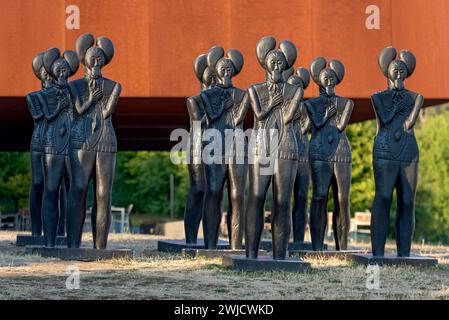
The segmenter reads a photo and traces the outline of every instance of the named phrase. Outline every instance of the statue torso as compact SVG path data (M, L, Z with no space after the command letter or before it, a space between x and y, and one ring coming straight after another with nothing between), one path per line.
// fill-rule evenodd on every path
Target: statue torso
M412 111L417 94L407 90L403 90L399 92L392 90L385 90L374 95L380 100L380 105L374 105L378 126L378 131L376 135L373 150L373 157L377 159L384 159L408 162L419 162L419 151L413 129L408 131L404 127L405 122ZM382 119L393 117L389 123L383 123Z
M75 113L72 131L70 141L71 148L89 150L100 152L117 152L117 142L112 122L112 117L104 118L102 112L109 99L116 84L116 82L102 77L99 81L103 93L103 98L97 101L87 110L83 114ZM81 105L89 99L89 93L88 80L84 78L70 82L70 87L77 89L71 91L78 93Z
M56 116L53 120L44 122L45 124L43 131L43 137L42 142L43 152L49 154L57 154L66 155L68 152L68 146L73 116L73 106L71 97L68 88L62 89L60 90L53 87L41 92L41 97L45 104L47 109L50 114L56 114ZM59 106L58 102L62 100L65 96L68 102L65 106Z
M330 108L332 105L336 107L337 113L328 119L326 123L321 129L316 129L312 123L312 133L310 143L309 155L311 160L338 162L345 162L349 163L352 161L350 145L344 129L341 133L337 127L337 122L344 115L347 99L342 97L336 96L329 98L319 97L307 100L311 107L307 110L313 114L320 121L325 117L326 109Z
M253 85L249 88L254 91L259 101L262 110L268 111L268 115L264 119L260 120L254 117L254 130L264 129L262 134L257 134L255 146L255 154L259 155L270 156L270 149L274 151L278 150L278 157L281 159L298 160L298 145L296 139L293 121L284 124L284 115L291 106L291 102L296 94L297 87L287 83L278 84L277 90L270 84L266 82ZM273 146L269 144L271 139L273 141L274 137L270 131L274 129L278 134L278 144ZM283 99L280 103L274 106L270 106L270 102L276 95L280 95Z
M302 130L304 127L308 117L307 112L305 106L303 102L301 102L300 106L297 111L294 117L293 121L293 125L295 133L298 146L298 160L301 162L309 162L309 144L308 131L304 134L302 134Z
M34 120L34 127L31 140L30 147L32 151L41 152L44 150L42 145L43 141L43 135L45 123L45 119L43 118L38 121ZM32 105L29 105L30 112L34 114L43 114L42 106L41 105L38 96L42 91L34 91L36 92L29 93L28 96L32 102Z

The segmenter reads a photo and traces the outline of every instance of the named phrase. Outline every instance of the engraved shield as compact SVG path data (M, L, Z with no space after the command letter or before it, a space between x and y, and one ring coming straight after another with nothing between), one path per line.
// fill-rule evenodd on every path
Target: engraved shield
M340 139L340 132L335 126L330 123L329 123L325 125L321 131L321 151L323 156L327 159L331 158L334 154L338 146Z
M388 146L391 154L394 158L398 158L401 154L407 142L407 136L404 130L403 125L402 117L397 116L390 125L388 129Z
M59 115L56 121L56 123L53 134L53 139L57 153L63 153L64 150L67 146L69 141L70 133L70 122L69 118L68 111L64 110Z
M98 142L102 135L103 123L104 122L101 111L101 105L95 105L93 110L87 117L85 123L85 133L87 145L90 148L94 148Z

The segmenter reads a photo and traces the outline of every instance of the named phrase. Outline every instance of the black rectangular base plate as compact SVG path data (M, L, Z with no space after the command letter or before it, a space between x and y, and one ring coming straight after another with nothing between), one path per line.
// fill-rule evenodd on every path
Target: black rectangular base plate
M246 254L244 249L235 250L229 249L200 249L186 248L182 250L184 256L191 257L220 258L221 258L225 255L244 255ZM267 251L263 250L259 250L259 251L258 255L262 256L266 256L270 254Z
M104 249L102 250L90 248L71 248L57 247L53 248L39 247L28 247L25 251L29 254L37 254L43 257L47 257L58 258L62 260L87 261L108 260L112 259L125 258L129 259L133 257L133 251L130 249Z
M325 250L321 251L305 250L291 250L293 251L289 251L290 256L298 256L304 258L314 258L327 259L334 258L343 259L347 259L349 254L362 254L367 253L367 250Z
M223 258L223 265L235 270L246 271L278 271L300 273L307 272L310 268L310 263L301 260L297 258L288 258L285 260L275 260L270 256L262 256L255 259L249 259L242 255L225 255Z
M427 256L412 255L409 257L399 257L392 254L388 254L382 257L375 257L370 254L349 254L347 259L350 259L356 263L367 265L371 265L376 264L382 266L404 266L404 265L420 267L433 267L437 265L438 261L436 258Z
M18 234L16 238L16 245L19 246L43 246L44 244L44 237L42 236L35 236L22 234ZM57 238L56 236L56 245L59 246L66 246L67 244L67 238L58 236Z
M187 248L198 249L204 249L204 240L199 238L196 245L186 244L185 240L159 240L157 244L157 250L161 252L177 253L181 253L183 249ZM217 246L218 249L229 249L229 244L227 241L219 240Z
M297 242L289 242L288 249L288 251L299 250L312 250L312 243L310 242L305 242L301 243ZM261 240L260 242L259 249L269 251L273 251L273 249L272 240ZM327 244L324 244L324 249L327 249Z

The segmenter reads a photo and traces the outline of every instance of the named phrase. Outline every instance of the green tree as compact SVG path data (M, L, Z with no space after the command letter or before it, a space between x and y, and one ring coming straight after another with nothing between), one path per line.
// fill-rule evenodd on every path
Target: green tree
M125 206L130 203L134 203L134 211L138 213L145 213L155 215L168 215L170 212L170 205L169 201L170 193L170 174L174 175L175 196L174 203L175 211L178 217L183 216L188 189L189 184L187 166L184 164L180 165L176 165L171 162L169 152L157 152L139 151L137 152L121 152L118 154L116 174L113 192L113 201L115 205Z
M433 242L449 243L449 131L449 123L447 120L449 116L449 109L439 111L429 111L425 121L419 124L416 130L416 134L420 150L419 177L416 204L416 223L415 240L424 239Z
M29 199L28 197L31 180L29 152L0 152L0 211L14 211L19 209L28 207Z

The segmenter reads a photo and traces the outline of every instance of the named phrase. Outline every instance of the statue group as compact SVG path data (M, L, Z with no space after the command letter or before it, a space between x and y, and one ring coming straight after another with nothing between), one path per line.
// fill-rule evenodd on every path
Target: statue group
M239 50L231 49L225 54L223 47L213 46L207 54L202 54L195 60L194 69L201 86L200 94L187 99L191 130L189 142L189 171L191 183L185 214L186 244L196 244L201 218L203 222L204 240L206 249L216 249L221 218L223 191L227 183L229 202L227 222L231 249L242 249L244 243L247 258L257 259L263 229L265 204L268 189L272 184L273 196L271 223L274 260L286 260L291 229L295 243L303 243L306 227L309 219L313 251L324 250L329 192L333 194L332 224L336 250L347 250L350 225L350 193L352 162L350 142L345 132L354 107L353 100L336 95L335 87L344 80L345 70L342 62L319 57L313 60L309 69L294 67L297 56L297 47L290 41L277 42L270 36L261 39L256 46L256 57L265 74L265 80L244 90L234 87L231 80L243 69L244 59ZM373 256L383 256L388 228L393 191L397 193L396 239L398 257L409 257L414 227L414 207L418 168L418 149L413 129L423 103L423 96L404 89L404 80L413 74L416 63L414 55L405 49L398 54L394 48L388 47L381 52L378 61L380 69L388 80L388 89L371 96L378 126L373 149L373 161L375 184L375 197L373 202L371 228ZM254 123L251 134L239 140L236 131L243 131L243 123L249 108L253 111ZM312 80L318 86L319 96L304 101L304 91ZM307 218L310 177L313 191L310 207L310 219ZM210 139L208 128L220 133ZM244 198L247 178L249 184L246 204ZM192 129L196 122L200 128L198 135ZM215 161L204 161L205 157L212 155ZM207 148L218 141L219 148ZM229 131L235 134L229 139ZM292 193L294 205L291 209Z
M111 215L111 196L114 173L117 144L111 117L114 112L121 90L121 85L102 76L102 68L110 62L114 55L114 45L108 38L102 37L96 39L90 34L84 34L77 39L76 52L68 50L61 54L60 49L52 48L37 55L33 60L32 67L36 76L41 82L41 90L28 94L27 98L28 108L35 122L31 144L32 185L30 193L30 208L32 220L32 236L41 236L43 231L45 247L55 247L57 235L67 235L68 248L79 248L81 244L82 229L86 213L86 201L89 183L92 179L94 194L92 213L92 225L94 248L106 249ZM84 67L84 77L73 81L68 80L77 72L80 62Z

